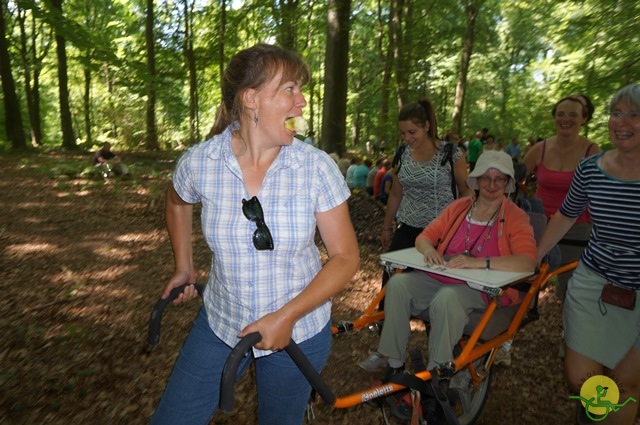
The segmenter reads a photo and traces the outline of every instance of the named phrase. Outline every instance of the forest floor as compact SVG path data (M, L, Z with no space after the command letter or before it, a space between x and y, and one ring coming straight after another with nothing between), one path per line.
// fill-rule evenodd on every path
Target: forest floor
M164 317L161 343L150 353L145 353L149 314L173 269L172 255L163 220L163 198L177 154L130 154L126 159L132 175L105 183L88 165L90 155L42 153L0 156L0 290L0 424L146 424L164 388L165 382L200 303L169 307ZM541 296L541 319L523 328L514 339L511 367L495 367L494 379L479 424L573 424L573 406L562 376L562 361L558 356L561 328L560 304L550 289ZM369 198L356 194L349 201L361 248L362 267L351 283L334 300L333 321L356 319L379 290L381 271L378 261L381 250L377 240L384 210ZM335 335L329 363L321 376L339 397L367 388L375 378L355 365L376 348L377 334L367 329L356 333ZM255 412L255 390L250 372L238 382L234 412L216 415L212 423L241 425L257 423ZM380 412L365 405L336 410L320 402L315 408L316 424L382 424ZM198 232L194 256L201 283L206 280L210 255ZM425 334L418 323L410 344L426 351Z

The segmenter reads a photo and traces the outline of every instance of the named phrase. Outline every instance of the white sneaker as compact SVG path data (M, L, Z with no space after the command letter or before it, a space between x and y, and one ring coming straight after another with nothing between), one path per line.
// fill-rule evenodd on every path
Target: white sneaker
M365 360L358 363L361 368L369 372L376 372L388 366L388 361L386 357L377 352L374 352Z
M496 365L500 365L508 367L511 363L511 355L510 351L508 351L502 346L501 345L498 349L494 358L493 364Z

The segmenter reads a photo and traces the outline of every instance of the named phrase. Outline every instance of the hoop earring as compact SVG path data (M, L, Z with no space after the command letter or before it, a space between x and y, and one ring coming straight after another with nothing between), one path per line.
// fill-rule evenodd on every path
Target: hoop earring
M258 118L257 113L254 109L254 117L253 119L256 127L257 127L259 119Z

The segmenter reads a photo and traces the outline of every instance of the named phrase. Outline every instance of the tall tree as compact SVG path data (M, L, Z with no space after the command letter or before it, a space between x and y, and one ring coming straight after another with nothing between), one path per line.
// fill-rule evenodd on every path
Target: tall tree
M198 111L199 105L197 80L196 63L193 39L193 10L194 4L187 0L183 0L184 16L184 28L183 49L185 61L185 65L188 76L189 98L189 133L188 142L191 144L200 139L199 118Z
M66 40L64 36L63 10L62 5L64 0L51 0L52 11L57 22L54 29L55 33L57 60L59 95L60 121L62 133L62 147L66 149L75 150L77 147L72 122L68 84L68 70L66 50Z
M468 73L474 46L475 26L476 19L483 0L472 1L464 1L464 8L466 19L466 27L463 42L463 47L460 62L460 66L459 70L454 103L453 118L453 131L457 133L462 129L462 125L464 102Z
M350 0L329 0L327 43L325 58L324 96L322 131L320 145L326 152L335 152L342 156L345 152L347 95L348 83L347 79L349 64L349 40L351 5Z
M281 0L273 2L273 12L278 21L277 34L277 41L280 46L290 49L295 49L296 45L296 41L298 17L297 7L298 9L299 0Z
M387 25L387 43L383 43L383 29L382 4L378 0L378 20L380 27L378 49L383 60L383 71L380 89L380 106L378 120L378 125L376 135L376 140L384 140L388 125L389 117L389 96L393 65L394 65L394 54L396 51L396 46L400 30L400 17L398 14L398 0L390 0L389 13Z
M409 9L411 6L411 0L394 0L396 3L396 8L397 12L396 16L395 31L394 57L395 67L397 98L398 107L400 108L407 102L410 70L410 53L409 49L410 43L405 39L403 28L410 28L412 25L403 25L404 19L410 15Z
M2 83L5 114L5 128L7 136L14 150L19 150L26 149L26 143L19 103L16 93L16 88L12 73L11 64L11 59L9 53L6 33L5 16L5 10L8 10L5 0L0 0L0 80Z
M147 148L155 150L159 148L155 114L156 110L156 95L157 97L156 74L155 43L154 28L155 17L154 10L154 0L147 0L146 5L147 5L145 27L145 33L147 60L147 65L148 75L146 83L147 100L146 113L146 136L145 143Z
M220 80L224 72L225 62L226 62L225 57L224 40L225 40L227 21L227 0L221 0L220 10L219 29L219 44L218 49L219 71Z
M22 61L23 74L28 112L31 131L31 141L33 146L38 146L42 145L42 123L40 103L40 76L42 69L42 63L49 51L51 44L49 35L45 33L45 28L41 21L37 21L34 13L21 8L18 3L17 14L17 20L20 32L20 54ZM27 27L27 19L29 19L30 27Z

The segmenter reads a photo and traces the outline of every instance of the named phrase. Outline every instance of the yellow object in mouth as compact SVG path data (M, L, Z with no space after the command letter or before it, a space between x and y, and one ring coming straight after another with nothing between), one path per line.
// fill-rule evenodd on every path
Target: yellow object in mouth
M290 118L285 121L285 126L287 130L294 131L298 134L305 134L308 129L308 125L306 121L302 116L297 116L299 117L294 117Z

